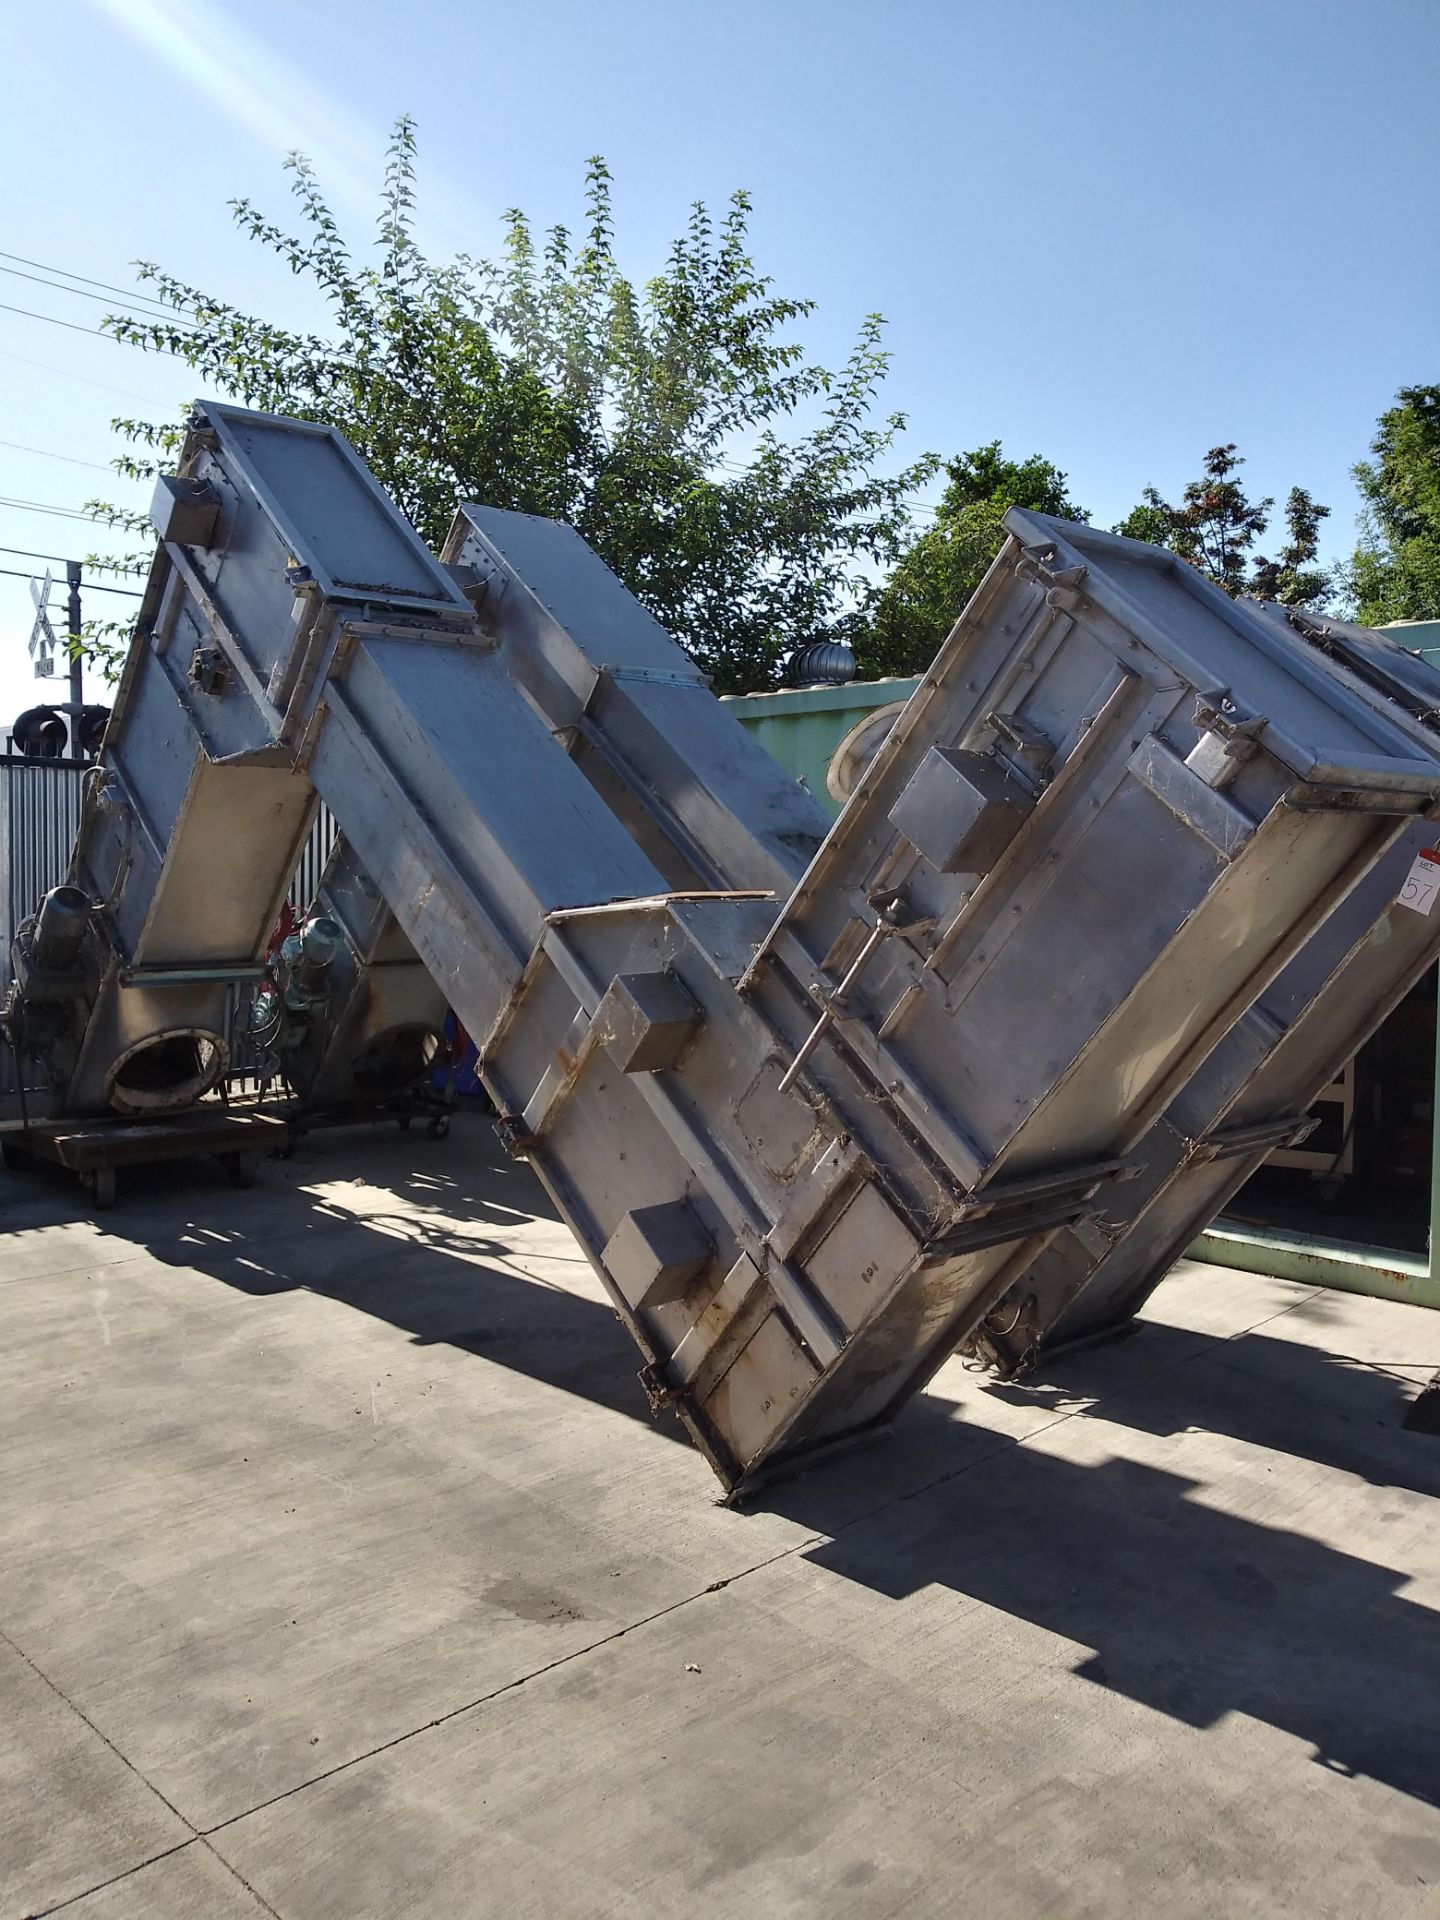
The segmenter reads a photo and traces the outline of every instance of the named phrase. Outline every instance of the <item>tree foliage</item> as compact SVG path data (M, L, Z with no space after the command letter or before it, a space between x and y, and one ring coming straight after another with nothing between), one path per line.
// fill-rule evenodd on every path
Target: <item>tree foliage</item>
M875 601L870 625L857 647L861 671L867 675L910 675L925 670L1003 543L1003 514L1011 505L1078 521L1086 516L1069 498L1067 476L1038 454L1017 462L1005 458L998 440L947 462L948 481L933 524L908 548Z
M1333 582L1329 573L1317 565L1319 527L1331 510L1317 503L1305 489L1294 487L1288 493L1284 511L1287 536L1273 561L1261 555L1253 559L1247 591L1254 596L1276 601L1287 606L1321 608L1331 596Z
M771 685L787 652L813 639L854 639L873 569L892 563L905 546L909 497L937 468L928 456L886 475L904 417L872 414L888 364L879 315L868 316L844 365L832 372L808 359L793 334L814 303L777 294L749 255L750 198L737 191L718 224L698 202L659 274L638 288L616 261L611 178L602 160L589 163L582 233L557 225L539 237L522 212L507 213L502 257L431 262L415 242L416 144L412 122L399 121L388 149L375 258L356 259L304 157L286 161L301 216L294 232L243 200L232 204L237 226L322 294L329 313L324 331L304 333L241 310L146 262L137 271L174 316L110 315L108 330L141 349L175 354L208 386L248 405L340 427L428 542L438 545L461 498L570 521L725 691ZM117 421L135 450L120 470L144 478L172 460L184 434L173 422Z
M1365 505L1360 542L1352 561L1351 578L1359 621L1378 625L1392 620L1440 618L1440 386L1416 386L1400 390L1394 406L1381 415L1372 447L1373 461L1360 463L1353 471Z
M1179 506L1167 503L1153 486L1145 489L1140 503L1114 531L1171 548L1231 595L1250 594L1297 606L1318 606L1329 596L1330 577L1316 565L1319 525L1330 513L1301 488L1291 488L1285 507L1286 539L1272 559L1254 550L1269 526L1274 498L1251 501L1237 475L1244 461L1233 442L1210 449L1204 457L1202 477L1185 485Z

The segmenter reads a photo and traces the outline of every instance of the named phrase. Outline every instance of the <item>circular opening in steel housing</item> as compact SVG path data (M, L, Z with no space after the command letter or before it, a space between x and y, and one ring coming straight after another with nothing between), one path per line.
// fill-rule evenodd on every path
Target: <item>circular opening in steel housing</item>
M380 1099L406 1092L429 1074L438 1063L443 1049L442 1037L429 1026L417 1024L394 1027L377 1035L356 1059L351 1070L356 1094L369 1099Z
M832 753L827 768L827 789L833 800L842 805L849 799L889 734L905 706L905 702L894 702L871 711L845 733Z
M153 1035L127 1050L116 1062L109 1076L109 1100L112 1107L123 1113L143 1114L174 1111L197 1101L215 1086L228 1064L228 1050L222 1037L210 1031L191 1027Z

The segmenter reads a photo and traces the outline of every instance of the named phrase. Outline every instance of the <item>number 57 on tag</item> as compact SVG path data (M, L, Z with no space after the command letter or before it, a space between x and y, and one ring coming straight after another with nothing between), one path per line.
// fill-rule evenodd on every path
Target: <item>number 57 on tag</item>
M1440 890L1440 847L1431 847L1421 851L1416 857L1397 897L1398 903L1428 917Z

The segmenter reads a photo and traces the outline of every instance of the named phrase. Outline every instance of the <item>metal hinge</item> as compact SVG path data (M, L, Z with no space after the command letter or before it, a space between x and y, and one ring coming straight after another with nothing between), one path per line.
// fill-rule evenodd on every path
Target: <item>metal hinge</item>
M494 1121L494 1129L508 1156L513 1159L524 1160L537 1143L537 1138L521 1115L501 1115Z

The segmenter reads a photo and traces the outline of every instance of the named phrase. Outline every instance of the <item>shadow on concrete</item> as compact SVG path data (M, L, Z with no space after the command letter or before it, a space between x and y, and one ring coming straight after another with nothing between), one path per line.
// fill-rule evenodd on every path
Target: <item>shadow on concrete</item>
M96 1225L156 1259L196 1270L255 1298L304 1289L400 1328L418 1345L448 1344L619 1413L653 1424L639 1374L643 1359L609 1304L554 1285L515 1259L514 1232L530 1220L559 1219L527 1167L488 1163L475 1148L480 1129L457 1125L450 1141L435 1144L418 1135L360 1128L303 1141L291 1161L264 1163L255 1190L232 1191L217 1168L199 1161L128 1171L117 1208L93 1215ZM0 1187L9 1202L0 1213L0 1225L34 1227L86 1218L86 1206L74 1180L43 1167ZM559 1251L545 1250L542 1265L590 1271L588 1261L567 1237ZM678 1421L668 1416L658 1430L690 1444ZM310 1191L300 1183L326 1184L329 1193Z
M1102 1400L1105 1420L1158 1436L1172 1436L1196 1427L1353 1474L1378 1488L1402 1487L1440 1500L1440 1448L1400 1429L1420 1385L1414 1375L1440 1359L1440 1319L1437 1315L1433 1345L1409 1358L1393 1356L1393 1364L1353 1357L1257 1331L1213 1341L1156 1323L1145 1323L1136 1341L1076 1354L1050 1364L1043 1384L1016 1386L995 1382L985 1389L991 1397L1019 1407L1067 1414Z
M1434 1611L1400 1596L1408 1576L1345 1551L1208 1506L1202 1484L1122 1458L1081 1465L1013 1444L987 1471L960 1475L915 1501L896 1503L808 1553L814 1564L897 1599L927 1587L943 1586L1090 1649L1074 1662L1077 1675L1197 1729L1212 1727L1228 1714L1241 1712L1310 1744L1316 1763L1343 1775L1369 1777L1420 1800L1440 1805L1440 1724L1432 1710L1440 1691L1440 1628ZM803 1488L776 1496L780 1511L807 1519Z
M1154 1322L1140 1338L1057 1362L1043 1389L984 1388L995 1399L1100 1427L1169 1437L1221 1435L1255 1447L1255 1507L1266 1507L1264 1453L1287 1454L1356 1476L1373 1487L1364 1539L1380 1543L1376 1559L1222 1510L1202 1481L1119 1457L1083 1464L991 1434L991 1448L975 1450L975 1429L945 1419L936 1400L919 1400L891 1444L929 1450L932 1473L922 1499L892 1501L807 1554L816 1565L893 1597L942 1586L1091 1649L1075 1661L1076 1674L1201 1730L1238 1711L1310 1743L1316 1763L1343 1775L1367 1776L1425 1802L1440 1805L1440 1623L1434 1610L1402 1597L1411 1575L1383 1564L1386 1527L1415 1529L1414 1494L1440 1501L1440 1441L1400 1428L1418 1384L1395 1366L1371 1364L1260 1333L1213 1341ZM820 1531L836 1492L817 1475L770 1491L771 1508ZM1324 1530L1325 1508L1314 1503L1314 1531Z
M757 1503L831 1539L808 1551L817 1566L895 1598L940 1585L1085 1647L1077 1674L1198 1729L1240 1711L1311 1744L1317 1763L1440 1804L1440 1632L1434 1612L1401 1596L1408 1575L1321 1542L1218 1510L1195 1479L1116 1458L1082 1466L965 1420L948 1402L922 1396L887 1441L766 1489ZM625 1415L651 1422L632 1343L608 1306L521 1270L512 1255L514 1224L546 1210L529 1173L440 1146L426 1153L359 1143L338 1157L328 1145L288 1174L321 1182L363 1165L353 1213L340 1199L268 1176L264 1197L226 1191L204 1170L136 1181L113 1229L159 1258L202 1271L252 1296L304 1288L407 1330L418 1343L444 1342ZM1071 1358L1042 1389L987 1389L1056 1419L1067 1414L1161 1436L1199 1428L1357 1473L1376 1488L1376 1532L1390 1517L1384 1488L1440 1497L1440 1444L1399 1428L1414 1381L1262 1334L1218 1342L1156 1324L1137 1341ZM57 1196L32 1188L43 1213Z
M94 1216L98 1224L155 1257L199 1270L254 1296L305 1289L398 1326L420 1344L446 1343L649 1424L655 1424L639 1380L640 1356L608 1303L553 1284L514 1258L514 1231L522 1223L559 1217L528 1168L493 1158L485 1125L465 1117L446 1144L380 1129L358 1129L305 1139L291 1161L266 1164L260 1192L233 1192L206 1162L131 1170L121 1208ZM1257 1333L1222 1340L1153 1322L1118 1340L1050 1362L1042 1383L986 1383L987 1396L1038 1414L1070 1414L1103 1400L1105 1419L1161 1436L1199 1427L1350 1472L1378 1487L1403 1487L1440 1499L1440 1448L1400 1429L1418 1387L1413 1371L1437 1356L1418 1355L1391 1368ZM899 1488L965 1468L972 1449L991 1452L999 1438L921 1397L878 1448L805 1475L806 1486L854 1483L889 1461L875 1476L877 1499L894 1497ZM0 1185L0 1225L57 1224L85 1216L85 1204L72 1178L45 1168ZM544 1252L544 1265L590 1269L577 1245ZM690 1445L678 1421L665 1420L660 1430Z

